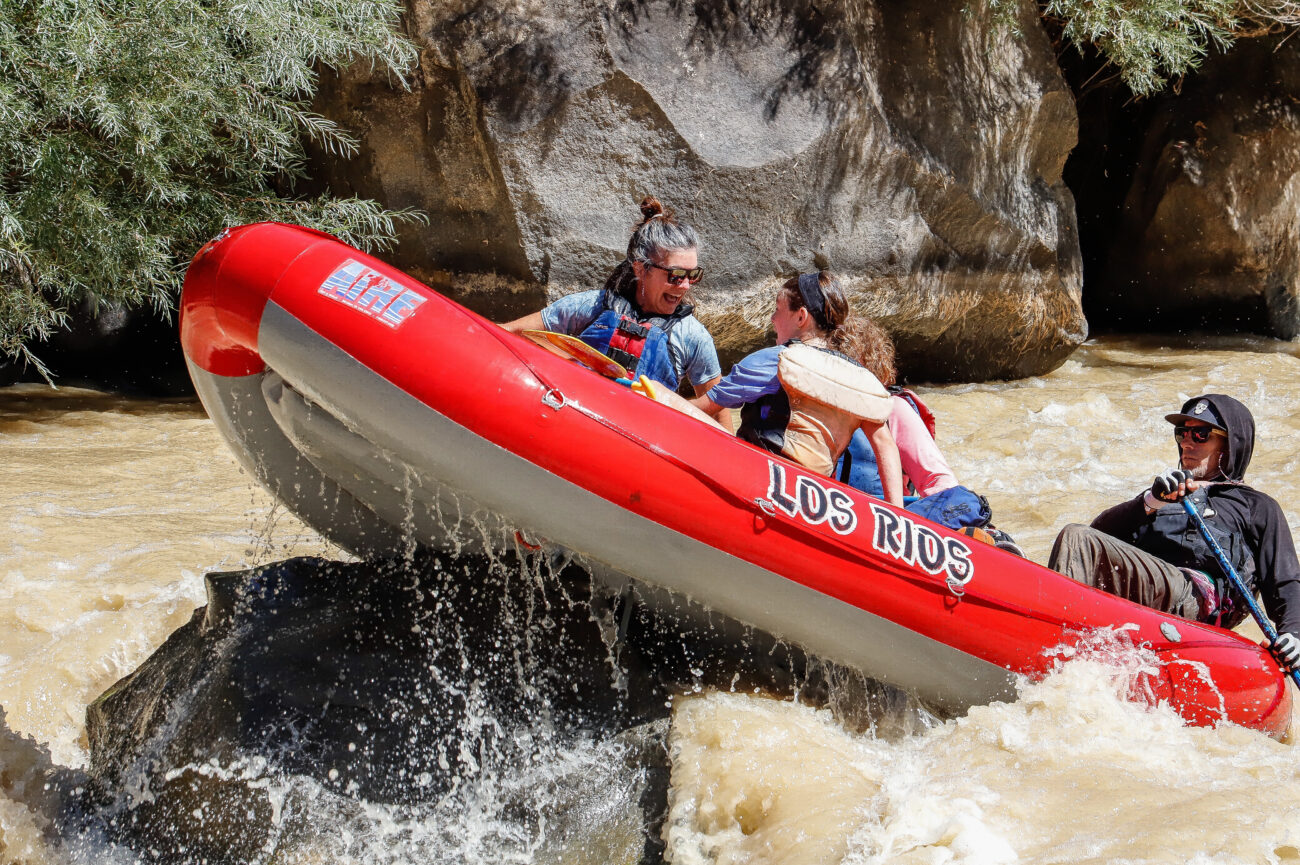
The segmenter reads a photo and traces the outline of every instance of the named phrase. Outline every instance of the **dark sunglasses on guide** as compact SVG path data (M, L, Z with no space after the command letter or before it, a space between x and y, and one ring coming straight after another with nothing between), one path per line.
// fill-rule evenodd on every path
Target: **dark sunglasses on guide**
M671 282L680 282L685 279L689 284L695 284L701 280L703 273L702 268L698 267L689 269L679 268L670 268L651 261L646 262L649 266L663 271L668 274L668 280Z
M1223 435L1222 431L1209 426L1201 427L1177 426L1174 429L1174 436L1178 441L1188 437L1195 443L1204 443L1209 440L1211 436L1217 433Z

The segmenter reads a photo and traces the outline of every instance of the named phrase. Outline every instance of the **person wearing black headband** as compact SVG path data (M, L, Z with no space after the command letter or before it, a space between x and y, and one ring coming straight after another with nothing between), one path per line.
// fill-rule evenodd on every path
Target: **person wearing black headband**
M829 321L826 302L826 292L821 285L821 273L807 273L798 275L796 285L800 298L819 331L826 333L834 331L835 326ZM832 285L836 284L831 280Z
M1235 570L1252 592L1261 595L1264 608L1280 633L1273 652L1285 668L1300 668L1300 566L1286 516L1274 498L1243 483L1255 442L1255 422L1248 408L1224 394L1206 394L1187 400L1178 411L1164 416L1172 426L1178 453L1178 467L1161 473L1137 496L1098 515L1089 526L1067 525L1058 535L1047 566L1079 581L1159 610L1187 618L1231 628L1242 622L1249 611L1244 599L1237 598L1219 562L1178 500L1189 496Z
M882 384L854 358L855 322L840 283L827 271L803 274L785 281L778 294L771 320L778 344L752 353L736 364L728 375L691 403L709 415L720 417L729 409L741 409L740 438L790 459L819 474L829 475L855 430L860 428L870 441L880 467L884 499L902 506L901 471L898 450L886 423L892 400Z

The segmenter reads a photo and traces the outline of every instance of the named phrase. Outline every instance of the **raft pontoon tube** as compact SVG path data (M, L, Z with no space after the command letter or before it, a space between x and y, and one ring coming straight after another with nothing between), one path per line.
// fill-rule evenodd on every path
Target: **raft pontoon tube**
M1167 701L1192 724L1231 722L1281 736L1289 725L1292 698L1270 653L1235 633L1159 613L1076 583L1030 561L947 530L742 442L492 324L391 267L326 235L294 226L264 223L227 230L197 253L187 276L181 304L181 338L193 380L207 411L242 463L290 509L332 541L361 555L390 555L415 543L462 550L467 535L490 547L517 534L578 554L594 575L618 590L634 578L645 598L682 596L910 692L947 713L1015 695L1015 675L1041 676L1057 662L1056 647L1077 644L1097 629L1130 624L1130 639L1160 660L1135 690L1134 698Z

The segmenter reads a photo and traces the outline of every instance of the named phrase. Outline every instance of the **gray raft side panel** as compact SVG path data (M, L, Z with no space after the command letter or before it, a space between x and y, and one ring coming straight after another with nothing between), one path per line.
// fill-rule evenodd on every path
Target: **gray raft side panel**
M211 374L186 359L190 374L200 400L219 433L227 442L242 467L306 524L334 543L359 556L381 556L401 546L401 531L382 519L328 476L320 472L282 433L262 392L263 376L227 377Z
M263 376L262 391L271 414L290 443L318 470L372 509L385 523L399 528L402 536L458 555L464 552L489 554L507 546L511 529L501 517L456 494L451 488L416 473L399 457L345 426L334 414L301 394L272 370Z
M420 542L443 547L448 541L441 531L448 502L456 501L462 510L499 514L507 526L522 527L593 562L593 575L617 588L630 577L665 589L921 697L937 708L951 712L1015 695L1015 676L997 665L928 638L884 618L745 561L616 505L490 442L407 394L273 303L267 303L259 335L259 348L266 363L309 403L280 396L280 405L270 409L256 376L261 412L249 414L256 424L233 439L277 454L266 462L269 468L290 462L279 453L288 447L303 464L305 453L322 462L333 477L323 496L312 484L282 482L274 492L316 529L345 547L356 532L356 515L345 509L336 525L325 515L331 501L365 501L366 509L414 532ZM444 508L442 519L414 518L408 512L413 505ZM389 552L402 551L401 532L389 528L389 536L398 535Z

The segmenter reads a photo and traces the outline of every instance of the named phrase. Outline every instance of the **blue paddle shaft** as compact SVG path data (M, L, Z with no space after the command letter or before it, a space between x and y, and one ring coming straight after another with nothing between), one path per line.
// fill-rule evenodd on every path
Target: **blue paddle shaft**
M1209 530L1207 525L1189 497L1183 497L1181 501L1182 506L1212 550L1220 566L1237 591L1245 601L1253 617L1271 646L1277 637L1277 632L1256 602L1252 593L1230 563L1220 546ZM1300 689L1300 671L1293 670L1288 674Z

